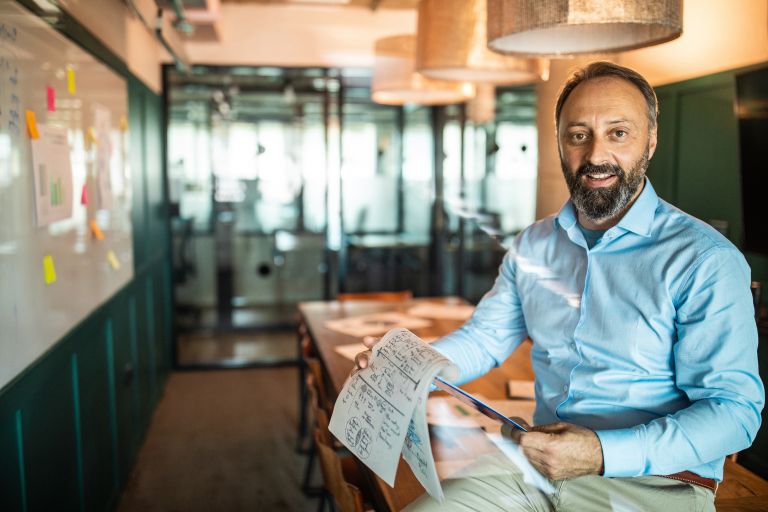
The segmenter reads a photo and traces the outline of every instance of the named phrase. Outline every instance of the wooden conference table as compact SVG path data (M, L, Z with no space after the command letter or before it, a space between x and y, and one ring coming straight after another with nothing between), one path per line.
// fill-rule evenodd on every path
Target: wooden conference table
M360 338L334 331L326 327L326 321L389 311L406 312L409 308L422 302L441 302L447 304L466 304L462 299L447 297L418 299L401 302L373 301L326 301L304 302L299 305L299 311L320 356L334 398L341 390L354 364L351 360L336 352L335 347L360 342ZM736 463L726 460L725 481L719 486L716 502L718 511L737 511L768 510L768 482ZM526 342L502 365L480 378L462 387L472 393L483 395L490 399L505 399L506 382L511 379L532 380L533 374L530 363L530 343ZM389 487L385 482L366 469L375 494L377 509L398 511L423 494L424 490L406 463L401 459L398 468L394 488ZM411 330L422 338L443 336L461 326L463 321L448 319L431 319L431 326ZM443 438L440 434L440 429L431 432L432 447L436 461L446 456L452 433L448 432Z

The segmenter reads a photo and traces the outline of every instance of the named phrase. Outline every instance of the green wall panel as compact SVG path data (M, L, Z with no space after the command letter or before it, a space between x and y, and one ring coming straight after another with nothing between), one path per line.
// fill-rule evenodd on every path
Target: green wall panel
M22 419L21 414L16 415L16 411L8 403L0 407L0 451L2 458L0 465L0 510L24 510L23 499L22 480L20 476L19 455L19 447L17 431L17 422Z
M113 448L110 395L112 391L109 380L109 363L107 355L107 339L104 315L97 315L77 337L83 341L78 344L77 358L78 363L80 418L83 443L82 450L85 499L85 510L96 510L103 506L117 490L114 471L115 455Z
M679 131L677 162L677 207L705 221L722 220L728 223L727 236L737 245L741 245L742 235L741 188L738 131L737 121L734 115L734 84L730 84L690 91L680 96L679 105L680 126L685 128Z

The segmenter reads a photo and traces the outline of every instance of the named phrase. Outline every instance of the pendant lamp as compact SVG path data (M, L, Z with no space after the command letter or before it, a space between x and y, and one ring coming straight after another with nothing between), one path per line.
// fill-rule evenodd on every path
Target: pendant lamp
M400 35L377 40L375 44L375 63L372 81L372 100L377 103L392 105L402 105L408 103L428 105L437 105L463 102L474 96L474 87L471 83L451 82L429 79L416 72L414 63L416 40L416 35Z
M418 10L418 21L416 59L416 68L418 72L435 79L503 84L515 84L532 83L544 79L548 71L548 61L540 58L518 58L500 55L487 48L487 0L421 0Z
M475 97L467 101L466 110L467 119L476 125L489 123L493 121L495 117L496 101L496 88L493 84L484 83L475 85L477 90Z
M488 0L488 45L490 49L502 53L551 56L623 51L659 44L679 37L682 33L682 0Z

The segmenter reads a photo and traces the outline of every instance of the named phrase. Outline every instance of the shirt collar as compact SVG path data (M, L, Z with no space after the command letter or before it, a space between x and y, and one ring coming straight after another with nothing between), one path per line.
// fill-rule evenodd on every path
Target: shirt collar
M650 236L653 219L658 205L659 199L648 178L646 176L643 191L623 217L616 227L632 232L645 237ZM577 222L577 212L570 198L563 206L556 217L558 224L566 231L572 228Z

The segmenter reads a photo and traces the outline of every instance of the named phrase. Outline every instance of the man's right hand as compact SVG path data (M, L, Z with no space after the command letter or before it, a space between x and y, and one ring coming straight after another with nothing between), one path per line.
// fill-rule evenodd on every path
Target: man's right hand
M360 370L368 367L370 359L372 355L372 351L371 350L376 343L380 340L380 338L371 336L365 336L363 339L363 344L369 349L359 353L355 356L355 367L351 373L354 374Z

